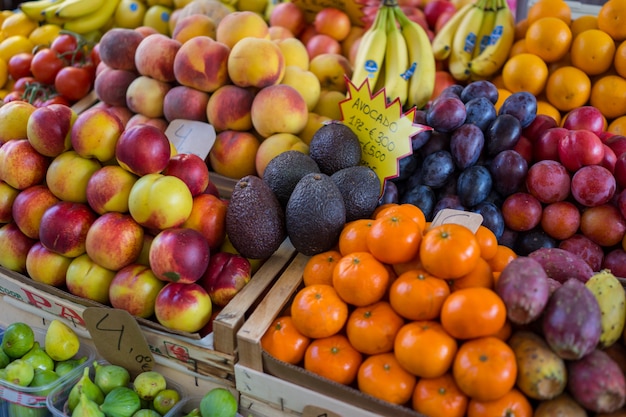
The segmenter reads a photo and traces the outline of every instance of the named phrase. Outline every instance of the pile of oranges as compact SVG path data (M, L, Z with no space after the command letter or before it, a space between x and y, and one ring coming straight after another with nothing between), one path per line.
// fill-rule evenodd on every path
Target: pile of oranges
M378 207L370 219L355 220L345 225L336 248L310 257L303 271L303 285L292 299L289 312L276 318L260 341L263 349L277 359L302 366L309 371L391 403L410 407L420 413L431 416L456 416L493 417L515 409L515 416L532 416L532 408L527 398L515 388L517 369L515 355L506 341L511 332L504 303L494 290L499 274L517 255L509 248L498 243L494 234L481 224L475 233L463 225L450 223L434 225L427 223L421 209L409 204L389 204Z
M551 115L559 122L564 114L577 107L592 105L600 110L609 123L609 131L620 134L626 133L626 3L622 0L608 0L600 9L598 15L585 15L573 19L569 4L562 0L539 0L530 7L526 18L518 21L516 25L516 40L511 49L509 58L505 64L499 77L495 81L501 88L502 94L520 91L528 91L538 97L538 113Z

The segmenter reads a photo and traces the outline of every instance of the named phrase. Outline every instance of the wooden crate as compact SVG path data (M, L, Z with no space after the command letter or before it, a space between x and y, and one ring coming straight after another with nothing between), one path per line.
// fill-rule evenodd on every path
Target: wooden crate
M163 360L171 362L171 365L230 386L234 387L234 367L238 354L236 334L246 319L296 253L289 240L285 240L278 250L262 265L249 282L235 297L232 301L219 312L213 323L214 331L203 338L199 334L172 331L151 320L136 318L153 354L161 356ZM65 319L79 328L86 329L83 313L89 307L107 307L101 304L75 296L61 289L37 282L19 273L0 267L0 293L18 301L15 305L29 311L41 311Z
M303 415L308 407L316 406L340 416L361 417L371 417L377 415L385 415L397 417L425 417L407 407L394 405L365 394L353 387L336 383L307 371L302 368L278 360L263 351L259 341L274 319L280 315L289 304L297 291L302 285L302 273L309 257L298 253L267 294L237 333L239 356L239 360L235 367L237 389L245 400L256 400L258 409L270 406L286 415ZM321 414L305 414L309 416L323 415Z

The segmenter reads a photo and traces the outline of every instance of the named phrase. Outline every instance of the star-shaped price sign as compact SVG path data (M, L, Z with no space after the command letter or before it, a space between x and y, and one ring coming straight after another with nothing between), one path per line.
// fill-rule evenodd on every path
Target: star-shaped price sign
M384 87L373 95L368 79L358 88L347 79L347 98L338 104L342 113L342 122L353 130L359 139L362 149L362 159L361 164L372 168L378 176L381 182L381 193L385 180L395 178L399 175L399 160L412 153L411 138L421 132L427 130L433 130L428 126L414 123L415 107L406 112L402 111L402 105L398 98L388 103Z

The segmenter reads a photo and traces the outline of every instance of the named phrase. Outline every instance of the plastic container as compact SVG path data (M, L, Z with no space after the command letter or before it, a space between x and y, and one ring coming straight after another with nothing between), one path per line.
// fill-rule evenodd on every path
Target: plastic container
M164 417L184 417L194 409L199 407L202 397L198 396L191 396L183 399L170 410ZM239 412L236 417L243 417Z
M81 375L85 367L90 366L95 359L96 353L94 349L85 344L81 344L78 352L74 358L87 358L82 364L52 383L39 387L24 387L13 384L6 381L0 380L0 417L47 417L52 416L47 407L47 394L57 387L62 385L67 381ZM44 346L46 330L32 327L35 335L35 340L39 342L42 347ZM0 329L0 340L4 334L4 329ZM27 409L20 407L25 406Z
M67 408L67 401L71 390L75 384L79 381L82 376L82 372L78 375L74 375L74 377L65 381L63 384L57 387L48 394L46 403L51 416L58 417L68 417L72 415ZM182 385L166 377L167 388L176 389L179 393L181 397L180 403L188 398ZM90 374L92 381L95 373L94 367L91 365ZM98 360L98 364L108 364L108 362L103 360Z

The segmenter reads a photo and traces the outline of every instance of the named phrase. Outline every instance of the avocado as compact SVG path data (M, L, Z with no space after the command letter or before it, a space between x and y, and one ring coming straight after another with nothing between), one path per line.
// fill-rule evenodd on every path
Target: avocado
M302 177L309 173L315 172L319 173L320 170L316 162L308 155L296 150L289 150L279 154L270 160L265 169L262 178L267 183L274 193L283 207L285 207L293 190Z
M227 209L225 221L225 228L227 236L235 249L244 257L255 259L265 259L270 257L278 248L286 237L285 214L282 206L268 185L259 176L249 175L240 179L234 186Z
M331 178L338 187L343 197L346 211L346 222L364 218L369 218L377 206L381 191L381 184L380 180L376 174L371 168L359 165L342 169L331 175Z
M285 211L287 234L292 244L300 253L309 256L331 249L337 242L340 234L345 224L346 215L345 206L342 194L337 186L328 175L321 173L311 173L304 176L295 187L287 204Z
M309 154L317 163L322 173L330 175L344 168L359 165L361 160L361 145L359 140L355 133L347 126L340 122L335 121L324 125L317 130L314 134L309 145Z

